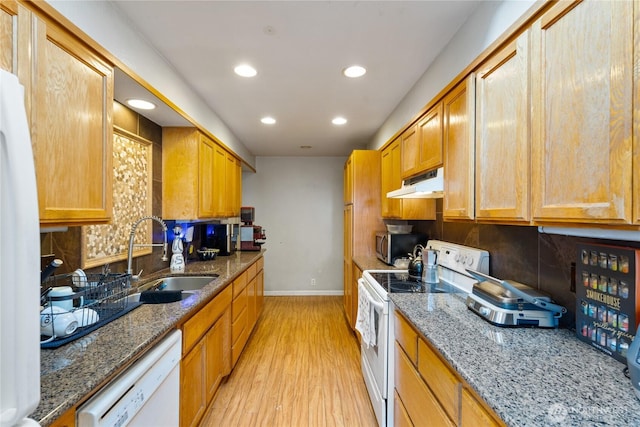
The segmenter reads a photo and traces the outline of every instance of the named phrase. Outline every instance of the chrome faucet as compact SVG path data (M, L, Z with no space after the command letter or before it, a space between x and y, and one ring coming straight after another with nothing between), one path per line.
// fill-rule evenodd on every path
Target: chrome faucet
M168 261L167 252L168 247L167 240L167 226L162 219L156 216L146 216L141 218L132 225L129 239L127 269L126 273L131 275L131 281L136 281L139 279L140 273L137 275L133 275L132 264L132 258L134 243L135 231L140 223L145 220L154 220L162 226L164 235L164 240L163 244L143 244L137 244L134 246L143 247L155 247L162 246L163 248L162 261Z

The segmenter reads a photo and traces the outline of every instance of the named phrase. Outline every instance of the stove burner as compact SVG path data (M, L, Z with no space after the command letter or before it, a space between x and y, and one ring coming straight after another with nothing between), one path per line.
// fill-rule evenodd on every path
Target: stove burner
M372 272L371 275L385 291L393 293L422 293L426 292L425 284L418 279L410 277L407 272Z

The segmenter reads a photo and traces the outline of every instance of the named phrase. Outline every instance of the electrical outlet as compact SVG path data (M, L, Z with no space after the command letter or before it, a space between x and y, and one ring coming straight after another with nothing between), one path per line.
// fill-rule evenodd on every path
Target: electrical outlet
M317 279L313 278L311 280L311 286L316 286L316 280Z

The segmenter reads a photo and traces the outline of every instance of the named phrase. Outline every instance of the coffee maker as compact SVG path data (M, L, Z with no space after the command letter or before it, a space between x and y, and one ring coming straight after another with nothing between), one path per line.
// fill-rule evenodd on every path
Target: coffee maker
M202 229L204 234L201 238L204 247L211 249L219 249L218 256L228 256L235 252L237 247L237 240L239 224L225 223L220 223L218 224L206 224Z
M240 250L245 251L257 251L261 250L261 245L265 243L266 236L265 231L261 226L255 225L252 223L254 222L255 208L251 207L241 207L241 221L244 224L240 226Z

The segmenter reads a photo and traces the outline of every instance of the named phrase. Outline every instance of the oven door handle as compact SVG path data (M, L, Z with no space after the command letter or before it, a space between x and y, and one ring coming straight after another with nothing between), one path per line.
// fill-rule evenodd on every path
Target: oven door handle
M374 307L374 308L383 313L385 308L385 304L374 299L371 293L372 291L367 284L367 283L364 279L360 278L358 281L366 290L366 296L369 301Z

